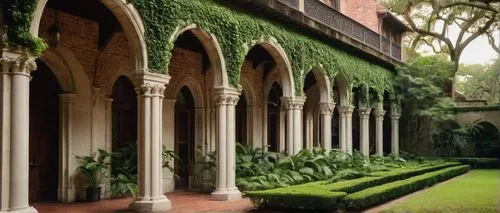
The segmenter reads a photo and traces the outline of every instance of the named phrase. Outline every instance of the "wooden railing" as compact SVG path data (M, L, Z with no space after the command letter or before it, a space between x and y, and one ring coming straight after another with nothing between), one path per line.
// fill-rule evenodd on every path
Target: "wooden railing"
M335 9L325 4L318 0L277 0L290 7L300 11L307 17L316 20L337 31L369 46L383 53L384 54L400 61L402 60L402 48L397 44L393 43L388 39L341 13Z

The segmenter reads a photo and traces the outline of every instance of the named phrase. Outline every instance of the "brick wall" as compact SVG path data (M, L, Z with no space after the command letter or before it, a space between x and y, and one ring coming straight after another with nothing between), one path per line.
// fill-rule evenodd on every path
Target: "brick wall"
M374 31L379 33L379 21L377 11L384 8L379 4L378 4L376 0L343 0L340 2L341 6L341 12L360 23Z
M119 32L113 35L111 39L103 49L99 51L99 23L66 13L59 11L57 13L58 20L61 24L61 30L60 45L72 51L80 64L91 81L95 81L95 85L99 87L105 87L105 85L113 84L115 82L109 82L116 73L121 72L130 72L133 68L131 52L127 38L123 32ZM47 31L55 23L55 10L46 8L42 17L40 25L40 36L47 40Z

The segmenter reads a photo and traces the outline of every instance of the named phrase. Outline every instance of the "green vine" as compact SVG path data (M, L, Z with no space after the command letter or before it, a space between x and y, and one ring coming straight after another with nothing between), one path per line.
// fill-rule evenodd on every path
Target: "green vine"
M344 75L350 82L352 86L366 85L382 95L384 91L392 92L393 76L390 70L357 57L339 49L329 40L322 40L310 35L301 28L284 24L255 13L251 14L247 11L241 9L231 8L217 0L130 0L142 16L145 27L146 42L150 68L156 72L163 73L168 73L168 65L172 56L175 39L171 39L179 29L189 25L194 24L216 37L221 47L226 63L226 67L230 85L239 87L239 74L246 55L252 44L257 40L267 40L274 38L282 47L286 53L291 63L296 93L301 96L305 74L313 68L320 65L330 78L334 78L338 74ZM3 11L5 23L6 41L8 45L17 45L27 48L36 56L41 55L47 46L43 40L32 35L29 30L34 12L36 8L37 0L8 0L3 3Z
M33 56L40 56L47 48L47 44L40 38L36 37L30 33L30 28L34 13L36 9L37 4L37 0L6 0L2 4L2 10L4 21L5 39L7 46L20 46L26 48L30 51Z
M383 95L383 91L392 91L393 76L389 70L340 50L328 41L318 39L309 35L301 29L273 21L259 14L250 14L242 9L232 8L216 0L129 0L139 12L145 25L145 31L149 60L149 67L157 72L168 73L168 67L174 46L172 38L176 31L190 24L194 24L216 37L220 45L225 59L229 82L232 86L239 87L239 74L246 55L251 45L257 40L268 40L272 38L276 39L286 53L291 63L296 93L301 96L305 73L319 64L331 79L338 74L343 74L354 86L361 85L367 85Z

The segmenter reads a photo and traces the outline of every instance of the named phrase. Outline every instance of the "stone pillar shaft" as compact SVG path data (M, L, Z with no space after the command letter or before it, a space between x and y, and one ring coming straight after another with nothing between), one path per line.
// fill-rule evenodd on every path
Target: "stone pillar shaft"
M355 107L349 106L343 106L339 108L339 109L341 120L341 130L340 134L341 140L341 149L347 153L352 154L352 115L354 108ZM342 147L343 144L343 149Z
M211 195L217 200L226 201L241 199L241 191L240 193L236 186L235 181L235 148L236 144L235 131L235 108L239 99L239 92L231 88L216 88L214 96L214 100L216 103L218 120L217 124L218 132L217 138L218 142L217 147L217 174L216 189Z
M287 128L288 134L286 142L288 145L288 155L296 155L299 151L303 149L303 134L302 136L303 127L302 129L303 123L302 121L303 117L302 110L305 102L305 98L301 97L292 98L288 97L283 97L282 100L283 104L287 110Z
M379 156L383 157L383 134L383 123L384 119L385 111L381 110L377 110L376 112L375 110L376 126L376 154Z
M400 110L401 111L399 104L395 103L394 102L391 106L391 153L397 155L399 155L399 120L401 116Z
M369 147L369 122L370 114L372 109L370 108L361 108L359 109L360 123L360 150L363 155L368 156L369 156L370 152Z
M1 159L1 196L0 211L38 212L34 208L30 207L28 202L29 196L29 100L30 72L36 69L36 65L32 58L25 52L17 50L4 49L0 61L2 68L2 112L1 116L2 120L2 129L1 136L2 140Z
M168 83L169 78L165 76L148 73L138 74L135 84L139 85L136 89L138 100L138 179L139 189L137 199L130 204L130 208L138 212L152 212L165 211L171 208L171 203L162 192L162 148L161 143L162 133L161 129L162 113L161 105L165 88L164 85Z
M320 114L322 131L321 132L321 144L322 146L327 152L331 150L332 148L331 132L331 128L332 116L335 105L334 103L320 103Z
M63 171L59 171L59 177L58 196L61 202L69 202L74 200L74 193L73 184L71 180L71 175L74 170L71 163L72 155L72 123L73 125L72 119L74 100L77 94L69 93L65 93L63 94L59 94L59 117L60 133L59 131L60 139L59 151L60 161L60 168L68 168ZM107 184L105 189L108 189L109 184Z

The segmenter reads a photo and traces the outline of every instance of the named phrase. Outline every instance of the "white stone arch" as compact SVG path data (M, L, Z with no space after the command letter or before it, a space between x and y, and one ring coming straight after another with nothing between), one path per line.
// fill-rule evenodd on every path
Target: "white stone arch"
M105 95L111 96L115 82L122 76L126 77L133 83L134 76L134 72L133 71L127 72L123 72L123 71L121 72L115 72L111 77L108 82L109 83L106 83L104 88L102 88ZM137 85L132 85L135 86Z
M56 77L63 93L74 93L82 95L91 94L91 85L90 81L83 68L74 54L68 49L61 45L56 48L51 48L46 51L40 58L51 70Z
M175 96L173 98L177 97L176 96L185 85L190 91L193 97L195 108L203 108L205 107L205 103L203 97L203 90L201 86L198 81L194 78L190 76L186 76L181 80L176 83L172 90L168 91L168 94L173 95Z
M255 89L251 82L246 75L242 74L240 77L240 81L243 91L245 94L245 99L247 106L247 107L256 106L257 104L257 99Z
M203 29L194 24L189 25L184 27L178 27L174 34L170 38L169 42L173 44L177 38L187 31L192 32L198 39L204 48L208 56L210 63L211 68L214 72L214 87L220 87L225 88L229 87L229 83L226 69L226 65L222 50L217 39L213 34L209 33Z
M128 3L124 0L100 0L115 16L123 29L125 33L131 49L131 54L133 55L135 71L138 72L148 71L148 63L146 43L144 37L144 26L141 18L138 12L132 4ZM42 15L48 0L39 0L37 3L37 7L34 13L30 29L30 33L33 35L38 36L40 23Z
M295 90L293 74L290 62L286 53L283 48L279 44L275 38L272 37L268 39L262 39L252 42L248 49L247 54L253 47L257 45L261 45L273 58L277 65L277 71L276 68L272 72L278 71L279 78L278 82L282 88L284 97L295 97ZM265 90L266 92L269 90Z
M284 91L282 82L280 81L280 77L278 73L279 72L274 71L273 70L265 80L264 84L264 97L268 97L267 96L272 88L273 84L276 83L279 85L283 92L283 96L286 97Z
M319 101L323 103L328 103L333 101L331 97L331 91L330 82L328 77L321 67L313 67L310 72L312 72L316 80L317 85L319 92L319 96L320 100Z
M339 95L340 103L336 103L340 106L350 106L351 104L351 88L350 83L347 78L343 75L341 74L337 74L333 79L332 86L336 85L338 89Z

